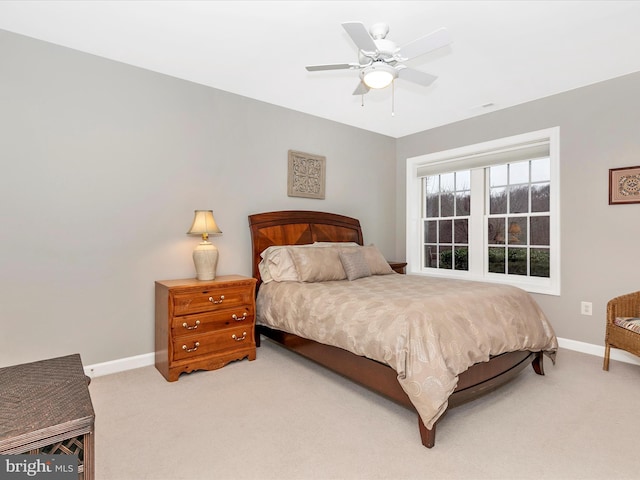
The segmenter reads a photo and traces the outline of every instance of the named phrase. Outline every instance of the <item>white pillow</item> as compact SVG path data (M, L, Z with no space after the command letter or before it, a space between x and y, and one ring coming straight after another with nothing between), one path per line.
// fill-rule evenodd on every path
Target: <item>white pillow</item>
M273 279L271 275L266 261L264 259L259 262L258 266L259 274L260 272L260 277L263 283L268 283L272 281L273 281Z
M261 254L262 259L258 266L263 282L267 283L270 281L299 281L298 273L292 259L286 246L271 246L264 250Z

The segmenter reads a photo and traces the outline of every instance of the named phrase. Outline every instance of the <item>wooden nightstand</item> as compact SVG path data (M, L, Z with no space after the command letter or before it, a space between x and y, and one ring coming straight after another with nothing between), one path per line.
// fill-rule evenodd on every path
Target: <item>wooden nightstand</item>
M236 275L218 276L213 281L202 281L194 279L155 281L155 366L168 381L176 381L181 373L197 370L211 370L221 368L231 361L243 359L256 360L255 327L255 279Z
M406 262L398 262L388 261L389 264L392 269L396 272L400 274L404 274L405 272L405 268L407 264Z

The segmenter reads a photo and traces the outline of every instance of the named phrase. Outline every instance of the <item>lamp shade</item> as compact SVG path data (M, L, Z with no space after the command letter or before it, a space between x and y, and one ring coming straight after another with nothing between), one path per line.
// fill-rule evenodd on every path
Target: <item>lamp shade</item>
M214 280L215 278L218 256L218 250L208 239L209 234L217 235L222 233L216 223L211 210L195 210L194 219L192 225L187 234L202 235L202 242L193 250L193 259L196 270L198 280Z
M508 233L509 231L509 243L511 244L515 244L520 243L520 235L522 232L522 230L520 226L517 222L511 222L509 226Z
M207 239L203 234L221 234L222 232L218 227L213 216L212 210L195 210L193 222L187 234L198 234L203 235L203 239Z

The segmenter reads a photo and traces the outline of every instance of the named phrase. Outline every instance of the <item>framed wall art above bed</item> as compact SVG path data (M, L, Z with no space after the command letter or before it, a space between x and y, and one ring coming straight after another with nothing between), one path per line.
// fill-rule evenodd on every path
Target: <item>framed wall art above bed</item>
M326 158L323 156L310 154L292 150L288 150L288 196L321 199L325 198Z

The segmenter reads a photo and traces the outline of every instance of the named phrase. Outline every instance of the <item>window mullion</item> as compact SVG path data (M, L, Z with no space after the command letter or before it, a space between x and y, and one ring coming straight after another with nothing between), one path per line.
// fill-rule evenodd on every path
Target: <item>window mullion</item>
M485 224L485 200L486 196L485 192L487 187L485 181L484 168L471 169L471 194L469 228L470 232L469 239L469 272L474 276L483 274L485 262L485 241L486 237ZM477 240L482 239L482 241Z

